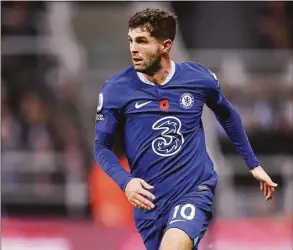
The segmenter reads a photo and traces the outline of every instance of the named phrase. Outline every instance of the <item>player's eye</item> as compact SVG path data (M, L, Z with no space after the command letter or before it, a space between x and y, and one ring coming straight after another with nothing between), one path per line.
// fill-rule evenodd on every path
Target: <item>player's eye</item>
M145 39L139 39L138 38L137 43L142 44L147 44L147 40Z

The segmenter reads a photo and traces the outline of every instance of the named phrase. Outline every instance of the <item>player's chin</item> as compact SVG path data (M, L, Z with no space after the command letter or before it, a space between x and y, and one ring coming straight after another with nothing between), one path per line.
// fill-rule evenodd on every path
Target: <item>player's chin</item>
M140 64L133 64L135 70L138 72L144 73L146 69L146 67L144 65Z

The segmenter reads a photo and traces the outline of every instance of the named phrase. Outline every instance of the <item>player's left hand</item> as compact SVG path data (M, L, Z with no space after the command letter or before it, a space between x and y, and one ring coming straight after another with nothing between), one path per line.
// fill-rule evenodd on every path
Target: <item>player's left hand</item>
M269 176L264 170L261 166L259 166L251 170L252 175L259 181L260 181L260 190L264 192L265 199L268 200L272 200L274 196L275 189L278 185L278 184L273 182Z

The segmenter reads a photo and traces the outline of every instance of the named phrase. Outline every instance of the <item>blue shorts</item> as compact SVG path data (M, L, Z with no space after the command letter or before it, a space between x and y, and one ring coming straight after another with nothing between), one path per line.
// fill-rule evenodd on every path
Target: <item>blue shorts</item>
M200 241L203 237L208 228L208 226L212 218L212 212L202 208L198 205L200 201L199 199L195 199L193 202L191 198L186 199L182 198L172 206L168 213L159 215L157 219L153 220L147 219L136 219L135 222L137 228L143 239L145 246L147 250L158 250L160 246L161 241L165 232L170 228L177 228L183 230L194 242L194 250L198 249L198 245Z

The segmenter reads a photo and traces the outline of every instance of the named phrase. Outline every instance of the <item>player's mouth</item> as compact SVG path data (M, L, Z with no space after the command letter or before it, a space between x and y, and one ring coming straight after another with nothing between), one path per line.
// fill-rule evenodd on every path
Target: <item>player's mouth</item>
M143 61L141 58L132 58L132 59L134 63L134 64L138 64Z

